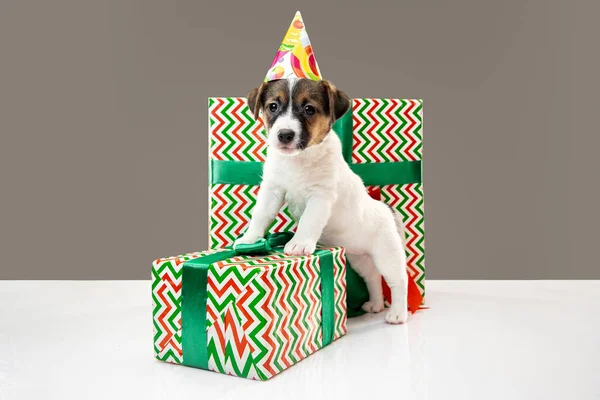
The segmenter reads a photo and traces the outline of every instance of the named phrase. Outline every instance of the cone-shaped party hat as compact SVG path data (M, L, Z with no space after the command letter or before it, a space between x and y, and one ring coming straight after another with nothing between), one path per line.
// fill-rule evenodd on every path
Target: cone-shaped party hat
M289 28L266 76L265 81L269 81L279 79L285 79L290 77L307 78L314 80L320 80L321 76L320 71L307 34L300 12L298 11L295 15L293 20Z

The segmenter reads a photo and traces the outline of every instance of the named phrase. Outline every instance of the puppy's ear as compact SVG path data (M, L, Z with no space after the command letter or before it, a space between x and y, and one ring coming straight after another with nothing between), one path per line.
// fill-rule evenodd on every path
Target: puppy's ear
M252 90L248 96L247 101L249 107L255 119L258 119L260 111L264 104L263 93L267 86L269 82L264 82L258 87Z
M327 92L329 104L329 108L332 115L333 123L340 118L349 110L351 102L349 97L342 91L338 90L331 82L324 80L322 82Z

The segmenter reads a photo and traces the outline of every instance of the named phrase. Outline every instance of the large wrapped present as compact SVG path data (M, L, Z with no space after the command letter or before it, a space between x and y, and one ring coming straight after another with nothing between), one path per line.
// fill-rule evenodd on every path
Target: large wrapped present
M371 196L388 204L402 214L405 227L407 261L410 283L418 287L421 297L425 295L424 215L422 177L422 101L411 99L387 99L359 98L353 100L351 110L334 124L333 128L342 141L344 156L351 167L363 180ZM243 97L209 98L209 248L228 246L247 228L255 205L261 179L262 164L266 157L266 133L260 120L254 119ZM294 230L296 225L285 203L270 227L269 232ZM361 304L353 304L349 298L349 308L359 310ZM384 285L384 293L389 300L390 295ZM362 296L362 302L369 298ZM350 269L349 276L354 276Z
M409 305L413 313L423 301L425 293L424 222L422 174L422 101L413 99L354 98L350 111L332 125L342 142L344 158L362 179L371 197L384 202L401 213L404 219L409 285ZM243 97L209 98L209 248L217 248L230 245L247 227L254 207L261 180L262 165L266 157L266 133L259 117L255 119ZM319 80L322 76L300 13L297 12L267 73L265 81L295 77ZM350 267L348 274L348 307L350 317L360 313L360 305L369 298L364 283ZM269 232L295 230L295 224L285 203L270 227ZM391 297L388 286L382 281L385 299L389 301Z
M267 380L346 333L346 263L344 250L340 248L320 248L311 256L295 257L283 255L281 246L291 238L292 232L273 234L255 244L186 254L154 261L152 269L153 320L154 324L154 347L156 358L160 360L257 380Z

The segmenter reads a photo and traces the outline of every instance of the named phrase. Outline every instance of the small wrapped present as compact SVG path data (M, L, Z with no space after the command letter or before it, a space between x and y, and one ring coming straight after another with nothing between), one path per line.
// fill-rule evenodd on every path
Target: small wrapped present
M354 98L350 111L333 125L333 129L341 139L344 158L362 179L372 197L384 202L401 213L404 219L409 280L409 304L413 313L422 303L425 291L424 215L422 176L422 101L414 99L392 99ZM243 97L209 98L209 248L217 248L230 245L248 226L261 181L262 165L266 158L266 134L261 120L254 118ZM282 79L291 77L321 79L321 74L301 16L297 13L264 80ZM348 274L348 300L349 316L360 314L360 307L368 298L365 284L350 268ZM269 232L295 230L295 223L285 203L270 227ZM391 297L387 286L383 283L384 294L388 302Z
M156 358L160 360L257 380L265 380L270 378L335 340L346 334L346 262L343 248L320 248L311 256L287 256L282 253L283 245L294 235L291 231L271 235L255 244L186 254L154 261L152 269L153 320L154 324L154 347Z

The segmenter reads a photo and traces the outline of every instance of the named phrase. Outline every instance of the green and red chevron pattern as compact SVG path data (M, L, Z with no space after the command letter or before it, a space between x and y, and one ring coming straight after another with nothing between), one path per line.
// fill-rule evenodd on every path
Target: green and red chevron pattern
M266 135L261 121L254 119L246 103L246 98L209 98L209 121L210 143L210 158L214 160L255 161L264 161L266 156Z
M405 245L407 257L407 266L408 270L418 287L422 295L425 296L425 263L424 252L425 248L424 237L424 209L422 188L422 184L407 184L403 185L387 185L380 187L381 191L381 200L393 207L401 213L403 217L406 238Z
M346 287L346 260L344 251L333 251L334 263L334 319L335 323L334 332L334 340L336 340L345 334L347 331L346 325L347 321Z
M246 289L248 284L263 270L271 268L274 263L280 263L289 260L294 260L297 258L279 253L275 253L268 256L260 257L239 256L215 263L210 266L210 271L207 283L210 289L207 299L207 328L211 326L238 297ZM236 283L231 285L232 280Z
M422 100L386 99L353 99L353 142L352 163L365 163L388 162L421 160L422 136Z
M152 271L153 322L154 328L154 349L157 359L167 362L182 363L181 320L181 307L182 267L184 262L204 255L213 253L219 250L207 250L209 251L190 253L177 256L159 259L153 262Z
M245 230L250 220L253 207L254 207L259 188L258 186L242 185L214 184L210 186L209 223L209 247L213 249L232 245L237 237ZM267 232L295 231L296 225L286 205L283 206Z
M409 99L359 99L353 99L353 163L405 161L421 160L422 143L422 101ZM266 134L262 126L262 122L253 118L244 98L209 98L210 158L216 160L253 161L264 161L266 156Z
M320 260L318 256L296 257L276 253L265 257L240 256L212 264L209 268L207 280L207 344L209 369L217 372L260 380L268 379L306 357L322 347ZM153 264L153 289L154 307L153 316L155 329L154 344L156 357L161 360L174 363L184 363L185 357L181 343L181 290L182 268L184 261L209 253L215 250L156 260ZM334 340L346 334L346 318L345 255L342 247L328 249L333 253L334 267Z

